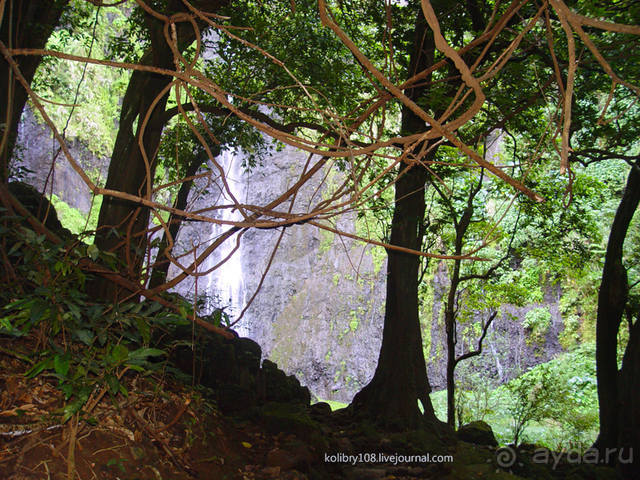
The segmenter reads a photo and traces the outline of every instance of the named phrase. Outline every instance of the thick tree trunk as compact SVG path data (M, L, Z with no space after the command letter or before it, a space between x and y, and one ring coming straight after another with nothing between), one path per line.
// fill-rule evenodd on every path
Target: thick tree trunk
M149 184L153 187L157 153L163 129L167 120L165 109L169 93L161 93L173 79L169 76L137 71L133 72L122 105L119 129L109 167L106 188L148 198L147 189ZM147 234L150 212L148 208L131 202L111 197L105 197L100 212L95 242L99 249L115 253L124 264L121 273L136 283L141 283L141 270L147 245ZM164 36L164 24L149 15L146 19L152 45L139 63L167 69L174 69L174 56ZM99 279L88 288L94 296L104 301L119 301L119 295L116 285L104 279ZM196 33L191 24L182 22L176 25L177 49L181 52L194 41ZM193 4L208 12L215 12L228 3L228 0L200 0ZM168 0L165 14L184 10L185 6L181 0ZM141 135L141 128L148 113L149 115L142 139L143 148L149 162L148 171L138 139ZM156 100L154 108L150 110Z
M105 188L127 193L148 199L148 186L153 187L157 153L163 129L167 120L165 113L168 92L162 93L172 80L169 76L139 71L133 71L123 100L118 133L111 158ZM126 200L105 196L100 211L95 242L100 249L114 253L123 263L121 274L140 284L142 266L147 244L147 234L150 212L148 208ZM163 24L155 19L146 18L151 40L151 46L138 63L168 69L173 69L173 54L164 37ZM118 301L119 293L116 284L100 277L89 286L92 295L104 301ZM177 28L178 48L182 50L196 39L192 25L180 24ZM139 141L144 126L142 143L149 165L148 171ZM148 122L143 123L148 114Z
M152 182L155 171L155 158L164 125L163 115L168 95L164 94L155 107L146 126L143 142L146 153L150 163L150 176L147 172L144 160L137 141L142 121L154 100L170 82L172 78L139 71L135 71L132 75L123 101L119 129L109 167L105 188L119 191L139 196L146 197L147 183ZM132 280L138 280L146 246L149 210L132 202L112 197L104 197L99 216L95 243L101 250L114 252L126 265L123 273ZM115 284L104 279L100 279L92 285L92 294L105 301L116 301L118 297ZM133 131L135 121L139 122L137 131Z
M412 429L439 425L429 396L430 390L424 356L419 318L418 293L420 257L388 249L386 304L382 344L377 367L373 379L355 396L351 405L355 413L375 420L389 428L400 429ZM422 228L425 210L424 187L430 173L418 162L400 165L395 185L395 207L392 221L390 243L416 250L422 250ZM410 76L426 68L433 63L435 49L432 32L428 27L421 10L417 14L416 26L409 71ZM422 132L425 128L424 122L405 106L402 113L402 133L407 134ZM405 90L408 97L417 100L425 94L425 86ZM429 154L429 158L421 158L417 160L428 161L435 153L435 147ZM422 405L424 413L419 411L418 400ZM420 151L419 145L414 151Z
M629 341L625 353L619 379L619 396L620 408L618 412L618 420L619 424L618 439L619 450L616 456L619 470L622 474L623 478L636 479L640 478L640 318L637 318L631 329Z
M623 261L623 247L628 228L640 201L640 166L634 165L629 173L627 184L613 222L608 242L599 294L596 330L596 356L600 425L600 432L596 445L604 455L607 449L618 449L622 446L620 442L622 433L639 418L632 418L637 411L636 400L623 397L629 392L627 384L620 390L617 362L617 336L627 300L627 276ZM630 365L625 374L633 381L637 381L634 359L637 355L637 333L633 342L629 342L628 348ZM615 461L615 455L610 457L610 461ZM637 390L630 391L637 396Z
M0 11L1 22L0 27L0 41L8 48L30 48L41 49L45 47L46 43L54 28L58 25L61 15L69 0L14 0L3 3L4 11ZM20 120L27 98L27 93L15 77L5 58L0 55L0 140L1 144L0 159L0 181L6 183ZM41 62L42 57L30 55L17 57L16 60L26 81L31 84L37 68Z
M371 382L354 397L352 405L356 413L362 413L371 418L381 420L384 425L391 428L412 429L425 426L425 420L436 420L429 396L430 391L424 358L418 312L418 280L420 260L419 256L388 250L387 291L383 338L377 369ZM427 171L419 165L401 172L395 184L396 205L392 222L391 244L420 250L422 238L419 233L425 209L424 192ZM424 415L419 412L418 400L423 404Z

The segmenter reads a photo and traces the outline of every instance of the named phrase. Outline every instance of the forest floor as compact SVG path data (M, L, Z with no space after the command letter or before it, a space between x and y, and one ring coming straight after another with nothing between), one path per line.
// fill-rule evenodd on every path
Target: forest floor
M32 346L28 340L0 337L0 479L25 480L37 479L174 480L202 479L285 480L343 479L348 480L473 479L561 478L594 479L616 478L615 473L607 468L561 462L557 465L535 464L529 455L521 454L510 468L501 468L495 447L440 439L428 432L385 433L377 431L372 425L352 422L344 411L331 413L328 405L306 406L270 403L239 418L222 414L205 389L178 382L158 373L144 376L129 372L121 378L129 394L112 397L105 391L92 392L79 416L75 415L63 424L60 418L66 401L54 375L43 374L29 379L23 374L30 366L26 354ZM380 452L386 452L386 458L375 457Z

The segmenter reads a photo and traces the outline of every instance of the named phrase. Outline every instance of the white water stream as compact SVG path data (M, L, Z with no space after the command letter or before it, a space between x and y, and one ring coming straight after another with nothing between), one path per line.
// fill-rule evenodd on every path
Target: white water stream
M212 299L207 306L208 314L216 308L223 308L225 313L229 315L231 321L235 320L240 314L245 305L245 291L243 279L242 242L239 247L228 260L205 278L203 283L206 287L206 294ZM231 151L223 151L216 160L225 173L226 182L232 195L240 203L245 202L246 188L243 176L242 158ZM229 255L236 246L237 234L230 237L209 256L202 266L203 271L211 268ZM218 211L217 218L229 221L239 221L244 218L236 208L225 208ZM218 174L216 185L220 193L218 198L217 205L232 205L234 201L226 190ZM230 225L212 223L210 230L210 241L212 242L229 229ZM243 321L233 327L243 337L246 333L242 325Z

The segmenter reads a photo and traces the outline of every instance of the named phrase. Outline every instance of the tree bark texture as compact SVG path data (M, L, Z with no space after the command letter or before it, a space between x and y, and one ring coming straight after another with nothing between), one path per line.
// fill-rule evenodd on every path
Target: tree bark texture
M603 454L608 449L618 449L625 446L633 437L637 443L638 429L631 435L628 430L633 424L637 425L640 416L638 410L638 390L631 387L638 382L638 326L634 326L625 356L625 363L621 373L617 369L617 337L627 301L628 288L627 275L623 262L623 248L628 228L640 201L640 168L637 164L632 167L628 177L626 187L614 218L607 246L601 284L599 292L596 331L596 364L598 388L600 432L596 445Z
M2 19L0 26L0 41L8 48L31 48L40 49L44 48L53 30L58 24L63 11L69 0L8 0L4 5L4 11L0 12ZM28 96L26 91L15 77L12 70L4 57L0 57L0 139L2 146L0 153L0 181L6 183L8 179L9 168L15 144L19 122ZM43 57L31 55L15 57L21 72L27 82L31 85L37 68Z
M457 259L452 262L454 262L445 309L444 319L447 341L447 362L446 371L447 393L447 422L453 429L455 426L455 371L457 364L456 350L457 338L456 326L458 288L460 284L460 278L461 260ZM459 221L455 221L455 228L456 234L454 255L461 255L463 246L464 238L468 229L473 213L473 200L478 191L476 190L470 194L467 206L462 215Z
M616 457L619 461L618 468L624 478L640 478L640 318L636 318L635 322L631 328L629 340L623 359L623 363L619 376L619 398L620 408L618 412L618 445L619 451Z
M163 129L167 120L165 113L168 92L162 93L170 83L173 77L147 72L134 71L129 82L123 101L118 132L109 167L105 188L148 198L148 186L153 187L157 153ZM95 243L101 250L113 252L123 262L122 273L131 280L140 283L142 266L147 244L147 232L150 214L149 208L124 200L106 196L101 205ZM156 19L147 16L146 23L152 44L139 63L173 70L173 54L164 36L164 24ZM89 288L92 294L103 301L118 301L119 295L117 288L114 284L103 279L97 279ZM194 41L196 33L190 23L179 23L176 28L178 48L181 52ZM195 2L208 11L217 11L224 2L215 0L208 2ZM181 2L170 1L167 9L173 12L185 7ZM145 117L149 114L140 148L139 144ZM143 148L149 163L148 170L142 152Z
M414 429L425 425L423 419L434 420L435 416L429 396L430 391L424 357L418 312L418 280L420 261L418 256L388 250L386 303L383 339L377 367L372 381L355 396L352 404L356 412L360 411L375 419L381 419L388 427ZM390 243L414 249L421 249L419 231L425 210L424 189L427 173L425 169L417 166L409 169L405 168L395 184L396 207L394 211ZM423 404L424 416L418 409L418 400Z
M153 181L155 170L155 158L159 144L164 123L160 118L164 112L168 95L166 94L158 101L146 125L143 145L150 163L150 169L148 174L138 141L142 121L154 100L171 81L171 77L136 71L132 75L123 100L119 129L109 167L105 188L124 192L147 198L147 184ZM118 198L105 196L100 211L95 243L101 250L114 252L126 265L124 275L132 280L138 280L146 244L146 233L149 221L149 209ZM93 294L104 301L117 300L116 286L107 281L100 280L93 285ZM134 122L138 122L137 128L134 132ZM145 55L148 61L151 55Z

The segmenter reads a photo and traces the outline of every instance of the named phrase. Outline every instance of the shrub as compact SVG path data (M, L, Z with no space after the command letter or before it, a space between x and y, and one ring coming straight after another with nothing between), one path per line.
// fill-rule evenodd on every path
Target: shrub
M128 372L148 373L162 366L160 362L151 361L151 357L163 356L165 352L150 346L153 330L181 323L189 323L185 316L168 311L158 303L149 301L113 305L96 303L83 292L88 275L80 266L85 257L96 259L104 255L93 245L88 246L71 238L67 243L54 245L32 230L21 225L18 218L5 216L0 227L0 233L9 240L10 249L0 243L4 260L1 272L6 285L0 293L0 337L31 337L34 350L27 355L30 367L25 374L29 377L44 375L57 379L59 389L64 393L66 404L61 412L63 422L81 411L91 396L95 397L98 391L113 397L128 394L122 378Z
M506 384L506 388L511 397L506 408L512 418L512 426L513 444L518 445L523 433L529 422L546 418L554 418L558 416L558 404L556 400L566 395L567 391L566 382L561 378L561 374L550 364L542 364Z
M529 337L527 341L529 344L533 341L539 344L544 343L545 338L550 326L552 317L547 307L537 307L527 312L522 326L529 331Z

